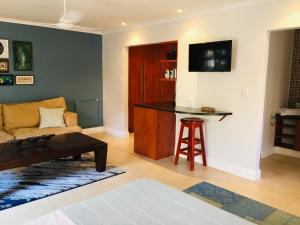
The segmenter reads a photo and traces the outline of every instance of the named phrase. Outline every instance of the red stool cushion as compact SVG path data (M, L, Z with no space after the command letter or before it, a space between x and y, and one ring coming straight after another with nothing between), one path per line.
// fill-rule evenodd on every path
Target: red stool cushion
M182 124L183 123L189 124L192 123L204 123L204 121L203 120L199 118L192 117L190 118L184 118L180 120Z

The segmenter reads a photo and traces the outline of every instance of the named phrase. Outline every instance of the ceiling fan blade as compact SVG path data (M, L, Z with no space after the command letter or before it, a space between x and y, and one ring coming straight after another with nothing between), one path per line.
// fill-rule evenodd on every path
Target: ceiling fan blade
M69 21L68 21L64 20L66 21L61 21L55 25L57 26L57 27L65 29L72 29L75 25Z
M83 19L83 17L84 17L82 12L76 11L71 11L73 10L66 12L66 14L65 14L67 18L71 21L73 22L71 23L77 23Z
M71 28L75 25L73 24L76 23L80 21L83 17L83 14L79 11L77 11L67 10L67 4L66 0L63 0L63 14L61 18L60 17L58 24L57 22L57 26L61 27L62 28Z
M63 22L70 23L77 23L82 20L83 16L84 17L82 13L78 11L69 11L65 13L59 20L59 22L65 23Z
M80 30L85 31L98 32L99 32L103 29L100 27L90 27L80 26L76 25L75 27L74 25L74 28Z

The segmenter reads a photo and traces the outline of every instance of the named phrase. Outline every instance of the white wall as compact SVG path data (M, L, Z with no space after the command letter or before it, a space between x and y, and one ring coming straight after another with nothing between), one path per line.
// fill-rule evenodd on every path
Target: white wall
M287 107L288 103L288 99L289 81L290 80L293 49L294 30L287 30L285 31L276 31L270 33L269 52L268 62L267 77L265 100L264 123L263 135L262 150L262 157L266 157L274 153L274 142L275 128L271 124L271 117L277 113L279 108L283 107Z
M193 17L164 24L148 26L118 33L106 34L103 38L103 61L104 101L104 126L110 131L120 134L125 135L127 131L128 77L128 63L127 46L132 45L175 40L179 40L178 51L178 60L177 105L184 106L188 104L198 107L205 105L213 106L220 110L232 111L234 115L227 118L222 122L207 121L206 132L206 140L209 165L252 179L260 177L259 161L261 148L263 117L267 58L267 30L289 27L295 27L300 25L300 5L298 0L275 0L256 5L251 5L247 7L230 9L214 13ZM193 43L224 40L229 39L234 40L233 70L229 73L188 73L188 44ZM242 88L249 96L241 96Z

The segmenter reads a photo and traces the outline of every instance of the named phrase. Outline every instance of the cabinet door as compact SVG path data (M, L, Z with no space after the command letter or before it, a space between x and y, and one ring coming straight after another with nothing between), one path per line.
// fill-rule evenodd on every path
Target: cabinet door
M161 82L161 91L160 89L161 95L161 101L164 102L173 102L175 101L176 83L175 81L164 81L166 82Z
M174 112L157 111L157 129L156 133L157 137L157 142L155 159L157 160L170 156L174 155L175 145L175 140L176 120L176 116Z
M156 148L157 138L157 110L135 107L134 110L135 115L134 122L134 152L145 156L154 159L156 159L156 152L157 146Z
M147 46L148 50L147 49L147 54L144 63L144 69L145 67L144 73L143 88L144 92L143 101L145 103L156 103L161 102L160 91L160 80L159 82L160 74L160 46L157 44L153 44L155 45L151 45Z
M134 47L130 47L129 50L129 66L128 64L129 69L128 74L129 74L128 83L129 84L128 89L128 124L129 132L133 132L134 114L134 110L133 105L135 104L139 104L143 103L143 98L144 92L143 88L144 78L143 76L145 67L144 64L147 53L147 47L145 46L138 46Z

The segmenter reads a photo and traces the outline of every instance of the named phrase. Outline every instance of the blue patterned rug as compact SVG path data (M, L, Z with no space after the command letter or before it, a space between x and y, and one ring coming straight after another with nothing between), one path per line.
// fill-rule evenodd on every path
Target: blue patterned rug
M99 181L108 178L124 173L126 172L120 168L112 167L107 167L107 171L99 173L95 169L95 164L93 155L86 154L79 160L73 160L72 158L56 160L48 162L37 164L31 166L10 170L0 172L0 211L6 209L33 201L40 199L66 191Z
M261 225L300 225L300 218L280 210L261 203L230 191L211 184L206 182L202 182L183 191L193 196L222 209L245 219L254 223Z

